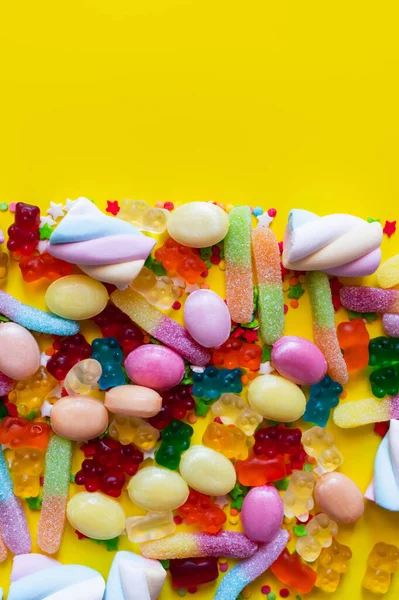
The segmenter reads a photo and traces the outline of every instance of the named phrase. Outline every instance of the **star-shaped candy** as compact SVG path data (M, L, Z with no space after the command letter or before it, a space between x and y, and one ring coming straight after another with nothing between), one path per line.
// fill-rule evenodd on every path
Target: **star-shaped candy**
M42 352L40 356L40 365L46 367L47 363L50 359L50 356L48 355L44 352Z
M56 220L57 219L64 216L64 212L62 204L57 204L51 201L50 203L50 207L47 211L47 214L50 215Z
M41 411L41 415L43 418L46 417L50 417L53 406L48 400L44 400L40 410Z
M273 221L273 217L268 214L268 212L265 212L261 215L257 216L258 224L257 222L256 228L263 227L269 227L270 223Z
M67 212L69 212L73 206L76 201L77 200L72 200L68 198L66 199L66 203L63 207L63 210Z
M51 227L55 225L56 223L56 221L52 218L53 217L49 215L47 216L41 216L40 219L40 227L42 227L46 224L47 224Z
M51 227L46 223L44 226L39 228L40 241L41 240L51 239L50 238L53 231L53 228Z
M42 254L46 252L49 244L49 242L46 238L45 240L40 240L37 245L36 250L40 253L38 254Z
M395 233L396 229L396 220L391 222L389 222L388 219L385 223L383 230L383 234L384 232L389 238Z
M143 460L146 460L147 458L154 459L155 457L155 453L157 449L157 447L154 447L152 450L148 451L143 451Z
M291 285L288 294L288 298L294 299L298 299L304 294L304 290L300 281L298 284L294 286Z
M259 370L257 372L258 374L263 375L268 375L274 371L274 369L271 365L270 361L266 361L268 362L261 363L260 366Z
M115 216L119 213L120 209L118 202L119 201L107 201L107 206L106 211L114 216Z
M215 504L219 506L222 509L227 505L229 504L229 500L227 496L225 495L221 495L223 496L219 496L215 497Z

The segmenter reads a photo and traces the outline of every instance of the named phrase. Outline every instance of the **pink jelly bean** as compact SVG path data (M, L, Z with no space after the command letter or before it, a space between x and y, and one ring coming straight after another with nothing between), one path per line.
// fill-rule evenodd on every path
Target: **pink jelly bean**
M185 368L183 359L174 351L166 347L153 344L149 344L138 347L127 356L124 365L129 378L137 384L151 389L164 390L171 388L180 383L185 373Z
M275 368L281 375L297 384L309 386L318 383L323 378L327 371L327 363L325 358L318 346L308 340L298 336L282 336L273 346L271 356L272 363Z
M242 506L241 519L246 536L256 542L268 542L275 537L282 525L284 513L283 503L276 489L268 485L252 488L245 498Z

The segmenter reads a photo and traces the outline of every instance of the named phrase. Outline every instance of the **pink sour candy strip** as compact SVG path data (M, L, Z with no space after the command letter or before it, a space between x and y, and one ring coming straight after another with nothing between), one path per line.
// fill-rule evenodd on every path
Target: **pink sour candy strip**
M123 291L117 290L111 294L111 300L117 307L128 315L138 326L158 340L178 353L193 364L203 366L209 363L211 358L209 351L197 343L189 334L185 328L148 303L144 297L130 288Z
M384 330L387 335L391 337L399 337L399 314L392 314L388 313L383 315L382 322Z
M2 451L0 451L0 528L3 541L13 554L25 554L30 552L32 544L30 535L25 515L19 499L14 495L13 486L5 459Z
M340 289L340 297L342 305L346 308L358 312L398 313L399 313L399 290L374 288L373 287L347 286Z
M143 556L147 558L162 560L166 560L170 558L191 558L196 557L219 556L235 558L246 558L253 555L259 546L244 535L243 533L228 531L223 531L215 535L202 533L183 533L171 535L158 540L145 542L140 545L140 549Z
M12 389L14 381L4 374L4 373L0 372L0 396L7 396Z

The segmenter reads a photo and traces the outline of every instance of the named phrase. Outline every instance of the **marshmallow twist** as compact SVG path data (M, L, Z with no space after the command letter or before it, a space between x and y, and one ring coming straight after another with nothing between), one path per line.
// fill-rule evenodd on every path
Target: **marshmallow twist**
M367 499L375 501L376 504L390 511L399 512L399 421L391 418L389 430L381 442L376 455L374 465L374 478L366 491L365 496Z

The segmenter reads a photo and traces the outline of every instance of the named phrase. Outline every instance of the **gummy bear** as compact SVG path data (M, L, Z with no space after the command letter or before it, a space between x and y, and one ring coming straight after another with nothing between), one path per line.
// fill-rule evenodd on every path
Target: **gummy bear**
M204 557L200 558L171 559L169 569L172 579L173 584L180 588L189 588L193 587L216 580L219 576L218 561L217 557Z
M159 430L163 430L173 419L184 419L188 411L192 411L195 407L195 403L190 391L192 386L184 385L178 385L167 391L161 392L162 400L162 407L160 412L156 415L148 419L148 421L151 425Z
M29 447L37 448L44 451L48 445L51 428L47 423L41 422L32 422L22 417L5 417L0 423L0 444L12 447L12 448Z
M390 545L383 542L378 542L373 548L368 558L366 574L363 580L363 587L376 594L383 594L387 592L390 586L391 580L391 574L395 573L398 569L399 549L394 545Z
M325 429L317 426L315 426L302 434L302 443L305 450L308 455L315 458L318 463L317 469L315 469L316 474L321 474L325 472L330 472L340 467L343 463L343 457L336 446L332 434Z
M176 531L176 524L174 520L172 511L160 512L153 512L149 511L145 516L137 516L131 517L126 520L126 530L129 541L133 543L139 543L151 540L160 539L172 534Z
M333 537L337 535L338 527L336 523L327 515L323 513L319 513L312 519L308 522L305 528L307 535L298 538L296 545L296 550L301 557L308 562L314 562L320 555L323 548L327 548L332 545Z
M22 274L23 279L27 282L33 282L43 278L53 281L57 279L72 274L72 265L60 259L54 257L47 253L35 256L27 256L23 257L19 264Z
M177 272L188 284L196 284L201 274L207 270L206 264L193 250L178 243L169 237L162 246L155 251L155 258L160 261L165 269L170 272Z
M307 403L306 410L302 417L304 421L310 422L323 427L327 424L330 414L330 410L339 404L339 397L343 390L341 385L333 380L326 374L325 377L318 383L310 387L310 397Z
M399 362L399 338L390 338L381 336L370 340L369 346L369 365L373 367L383 367L390 366Z
M315 585L326 592L334 592L337 588L340 582L341 574L346 573L348 569L349 562L352 556L352 553L349 547L341 544L337 541L333 540L332 545L328 548L322 550L317 566L317 579Z
M190 445L190 440L194 432L193 428L189 425L177 419L173 419L169 425L162 431L162 441L160 446L155 455L155 461L160 465L172 470L176 470L179 466L182 452L188 449Z
M255 433L255 443L253 449L254 453L258 455L264 455L270 458L274 457L279 454L284 455L287 468L287 474L291 473L293 469L302 469L306 459L306 453L303 448L301 442L302 433L300 429L289 428L283 424L259 429Z
M96 388L99 380L102 374L102 368L99 362L93 358L89 358L75 364L68 372L64 381L64 387L68 395L86 395Z
M222 528L226 520L226 516L221 508L210 500L209 496L205 495L194 490L190 490L189 496L186 502L176 510L186 524L190 524L197 525L202 531L213 534L218 533Z
M300 593L305 594L309 592L313 589L317 578L317 574L312 568L307 565L302 564L301 560L298 553L290 554L288 550L284 548L284 550L277 560L271 565L270 569L280 582L293 588Z
M394 364L394 365L378 368L370 373L369 378L373 395L378 398L382 398L386 395L395 396L399 391L399 364Z
M207 427L202 438L202 443L207 446L223 454L229 459L234 458L245 460L248 455L248 448L246 444L247 438L245 434L240 429L233 425L228 426L215 422L211 422Z
M146 267L143 267L139 274L130 285L131 288L142 295L152 305L160 308L166 310L170 309L174 303L180 296L180 290L169 277L157 277L151 270Z
M8 256L5 252L1 251L0 252L0 280L6 278L8 273Z
M240 393L243 388L241 380L241 370L237 368L232 370L226 369L222 369L218 370L215 366L208 366L203 372L199 373L193 372L193 383L192 394L198 398L217 399L224 393Z
M344 351L344 359L349 372L367 367L369 358L368 345L369 345L370 337L362 319L353 319L352 321L340 323L337 328L337 335L340 348Z
M243 461L238 460L235 465L238 481L245 486L261 486L274 481L277 481L284 478L287 474L286 464L282 455L278 455L271 458L263 456L251 455L250 457Z
M118 218L122 219L129 222L140 230L156 233L162 233L166 230L167 222L169 215L169 211L164 209L151 207L144 200L134 200L126 199L121 202Z
M45 367L40 366L37 372L29 378L16 382L13 389L9 394L9 401L17 406L18 414L22 416L26 416L32 411L38 411L41 407L46 397L57 385L57 381L48 372Z
M102 334L105 338L111 337L116 338L121 346L124 353L126 355L136 348L143 344L144 335L128 316L115 306L110 303L104 310L93 319L96 324L100 329Z
M92 353L92 348L81 333L76 334L76 335L65 337L54 342L53 347L57 352L51 356L46 366L47 370L59 381L64 380L69 370L77 363L82 360L90 357Z
M294 471L289 482L288 488L285 492L283 499L284 509L284 515L289 518L296 517L299 521L306 522L309 515L309 511L313 508L314 504L313 498L312 496L315 484L316 478L312 472L298 471Z
M212 361L215 366L221 366L230 369L241 367L255 371L259 370L262 357L262 349L259 345L244 343L238 338L234 337L230 337L226 342L213 352Z
M15 220L14 224L10 226L8 230L9 238L7 243L7 247L13 254L14 258L18 259L22 256L28 256L32 254L38 244L39 238L40 215L40 211L39 207L19 202L17 202L15 210Z
M219 417L224 424L234 424L248 436L252 436L257 426L262 422L263 417L254 411L242 397L229 393L223 393L220 397L212 406L212 411L215 416Z
M14 492L17 496L24 497L34 497L38 496L40 489L40 477L44 470L44 459L45 455L43 451L36 448L24 447L14 449L13 454L11 469L15 475L14 480Z
M125 383L125 375L122 368L123 353L120 345L116 338L111 337L109 338L98 338L92 341L93 354L92 357L99 362L102 368L102 374L98 383L100 390L105 390Z
M132 443L141 450L146 451L151 451L155 446L160 436L159 430L152 427L149 423L138 417L131 417L120 415L116 415L109 427L109 435L114 439L118 440L122 445L126 445Z

